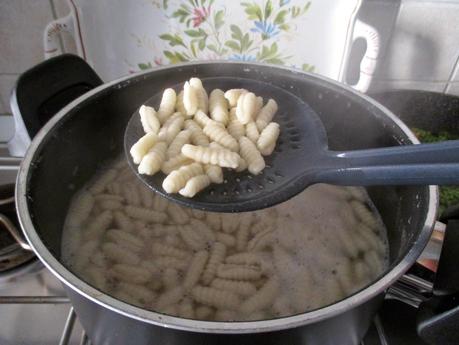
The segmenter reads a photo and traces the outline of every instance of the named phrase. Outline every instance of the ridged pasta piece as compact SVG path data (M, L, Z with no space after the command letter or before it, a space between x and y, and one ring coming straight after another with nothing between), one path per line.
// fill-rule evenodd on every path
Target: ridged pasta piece
M151 132L155 134L157 134L161 125L157 117L156 116L156 112L154 108L149 106L142 105L139 110L140 118L143 129L145 133L147 133Z
M124 292L138 299L142 303L147 304L151 304L154 300L156 298L156 294L151 290L142 285L129 283L127 282L121 282L118 284L118 288Z
M177 235L171 234L170 235L166 235L165 239L164 237L164 242L165 244L179 248L183 248L185 247L183 242Z
M221 214L212 212L208 212L210 213L207 213L206 221L210 226L213 230L217 231L221 230L222 224Z
M108 265L108 261L104 254L100 251L99 251L93 255L90 259L90 262L96 266L97 267L105 270L106 269Z
M261 96L257 96L259 97L256 97L256 102L254 114L254 120L256 119L258 114L261 110L263 106L263 98Z
M250 266L246 266L229 264L221 264L217 270L217 276L221 278L231 279L236 280L257 280L261 278L262 272L258 269L254 267Z
M94 194L98 194L103 192L107 186L109 184L116 179L117 175L118 175L118 171L114 169L107 169L103 174L99 175L92 185L89 187L89 191Z
M380 238L373 230L363 223L360 223L360 224L356 226L355 231L358 235L357 236L361 237L368 245L380 255L384 255L386 251L386 248Z
M275 100L271 99L269 99L265 106L261 109L257 116L255 121L259 131L263 131L263 130L272 120L274 116L278 109L278 106Z
M196 146L187 144L182 147L182 154L189 158L201 163L206 164L219 165L217 166L224 167L237 168L239 160L239 155L236 153L226 149L221 149L209 147Z
M251 296L255 294L257 289L252 283L244 281L239 281L217 278L212 281L210 286L214 288L233 292L243 297Z
M207 93L203 86L202 81L198 78L191 78L189 81L190 85L196 90L197 94L197 98L198 104L197 108L201 110L205 113L207 113L209 108L209 101Z
M99 241L94 239L86 242L82 245L79 248L78 256L76 258L74 265L74 270L78 273L82 273L84 268L85 268L90 261L91 258L99 247Z
M117 195L117 196L121 195L121 188L120 184L116 182L113 182L109 184L106 188L108 192L109 193L113 195Z
M193 177L198 175L202 175L204 172L201 164L197 163L193 163L186 166L181 167L177 170L172 171L163 181L162 186L164 190L168 193L177 193L180 189L184 187L187 181ZM187 144L182 147L182 154L186 147L192 145Z
M167 209L170 203L167 199L157 194L154 196L153 205L153 209L156 211L161 212L165 212Z
M350 202L350 206L351 206L357 218L364 224L372 229L376 230L379 228L379 224L376 217L375 216L371 210L364 204L358 201L354 200Z
M193 217L197 219L199 219L201 220L205 218L206 214L205 212L192 208L190 210Z
M169 117L173 114L175 108L176 102L176 98L177 98L175 90L171 89L172 88L168 88L164 90L160 105L158 110L156 114L156 116L161 124L164 124Z
M241 157L239 159L238 166L235 170L237 171L235 172L241 172L247 169L248 168L248 164L247 164L246 160Z
M241 304L239 309L242 313L246 314L250 314L256 311L261 310L271 305L279 292L280 285L279 281L276 277L272 277L265 283L257 293L250 297Z
M195 313L196 319L201 320L210 320L213 313L213 309L207 306L203 305L200 306L195 309Z
M174 257L166 256L163 256L155 258L154 262L157 267L161 269L172 268L183 271L184 270L188 267L188 262L185 260L179 259Z
M122 202L121 203L125 200L124 199L122 196L113 194L103 193L105 194L98 194L94 196L94 200L97 202L112 201Z
M264 128L259 137L256 143L259 150L263 155L270 155L274 149L275 145L280 133L280 125L274 122L271 122Z
M224 244L228 247L234 247L236 244L236 240L234 237L234 236L224 233L220 232L217 232L216 235L216 241L220 242Z
M202 282L206 285L210 284L214 277L216 273L218 267L223 261L226 255L226 247L223 243L215 242L211 249L209 260L202 275Z
M238 141L240 137L244 136L246 132L245 127L237 118L235 114L236 109L232 108L230 111L230 119L227 128L228 133L232 136Z
M246 89L241 88L239 89L233 89L227 90L224 94L224 96L227 100L230 107L236 107L237 103L238 100L241 95L242 94L248 92Z
M236 115L240 122L245 125L254 119L257 106L257 99L254 93L250 92L241 94L238 99L236 107Z
M338 188L343 191L346 191L350 198L353 198L365 204L368 198L365 188L361 187L355 187L347 186L345 187L343 187Z
M111 275L118 279L129 283L138 284L143 284L148 282L151 278L151 273L147 270L143 268L137 266L122 264L115 264L110 271Z
M186 110L184 106L183 99L183 97L184 93L182 89L177 96L175 109L176 111L181 113L182 114L186 114Z
M197 90L187 81L184 85L183 92L184 90L183 98L183 102L185 110L185 114L189 117L195 114L198 109L198 101Z
M140 252L144 246L144 242L136 236L124 231L116 229L111 229L106 231L105 238L117 244L127 248L134 252Z
M176 258L185 260L185 259L189 258L190 254L186 251L166 244L158 243L160 242L156 242L152 244L152 252L154 255L161 256L167 256L174 257Z
M115 211L113 214L114 222L117 227L118 228L123 229L127 231L131 231L134 230L134 224L124 213L119 211Z
M178 285L179 283L179 274L177 270L173 268L165 268L162 277L162 281L165 288L165 289L169 290Z
M181 130L183 126L184 121L184 117L179 113L176 113L169 119L172 119L169 123L169 120L168 120L160 130L158 134L158 138L159 140L164 141L168 144L170 144ZM176 114L177 114L177 116L173 116Z
M137 189L141 203L142 206L146 208L152 208L155 196L155 194L153 191L143 184L138 184L136 189Z
M173 305L173 304L161 309L158 310L158 311L165 314L173 316L178 316L178 305Z
M102 245L102 250L107 259L108 259L120 264L137 265L140 261L140 257L135 253L128 249L117 244L108 242Z
M167 212L169 216L173 223L180 224L185 224L189 222L190 218L190 217L187 212L186 209L174 203L168 203L168 205Z
M227 132L225 128L218 125L212 122L206 124L203 130L204 134L205 134L211 139L217 142L229 150L237 152L239 149L239 145L236 139L235 139Z
M167 155L168 159L175 157L181 153L181 150L182 146L190 142L191 135L191 131L189 130L182 130L182 131L178 133L167 149Z
M179 189L179 194L186 197L190 198L194 197L197 193L209 186L211 182L210 177L206 174L202 174L204 175L200 175L192 177L180 191Z
M215 165L208 164L204 166L204 170L206 174L210 179L211 182L219 184L223 183L223 171L221 167L216 165Z
M238 308L241 302L239 296L231 292L227 291L218 290L218 289L200 286L197 286L192 289L192 297L198 302L213 307L234 310Z
M194 120L200 127L204 128L207 124L212 122L212 121L205 113L200 110L198 110L194 116Z
M88 219L92 209L93 209L95 200L92 194L86 191L82 191L72 203L67 216L66 225L69 227L77 227L81 226L86 219Z
M381 257L374 251L370 250L365 253L364 260L368 266L370 271L373 276L372 278L376 277L377 276L383 272L384 268L384 263Z
M103 269L93 266L91 266L86 269L85 273L87 277L89 283L95 287L100 290L106 290L107 286L107 278Z
M260 232L253 238L249 241L247 247L249 251L258 251L263 250L267 247L271 246L274 242L275 240L274 235L274 231L271 229L267 229L267 230Z
M182 302L180 304L178 308L178 316L183 317L181 318L193 319L195 314L194 313L194 308L192 300L189 298L184 298Z
M208 146L209 144L209 140L207 136L204 133L198 123L197 123L193 120L186 120L184 124L185 128L191 131L191 133L190 140L192 144L199 146Z
M161 170L165 175L169 174L173 171L178 169L183 166L193 163L193 160L183 155L184 154L180 154L164 162L161 168Z
M245 136L251 140L252 142L256 144L260 136L260 134L255 123L256 122L250 121L252 122L247 123L245 127Z
M238 229L239 225L240 219L241 218L236 215L229 213L224 213L220 215L220 216L222 220L222 226L221 228L223 232L227 233L231 233L235 232Z
M125 200L128 205L136 206L140 206L141 202L140 197L137 191L135 184L131 183L125 183L122 188L122 194Z
M157 173L161 168L162 165L165 160L166 156L167 144L164 142L159 142L154 145L142 159L138 167L138 171L140 174L153 175Z
M216 239L214 231L204 222L196 219L190 219L190 224L192 227L194 229L205 238L205 240L209 243L214 243Z
M228 122L229 118L228 113L228 104L223 91L219 89L215 89L210 93L209 102L209 109L210 115L213 120L221 123L226 126Z
M174 288L165 292L159 296L155 304L155 309L161 310L162 309L170 305L172 305L176 304L183 298L185 290L182 286L178 286Z
M186 273L183 283L183 286L187 292L196 285L200 279L204 271L204 269L209 258L209 253L205 250L196 253L191 261L190 265Z
M248 241L250 230L250 228L252 224L253 218L253 214L251 213L244 213L242 214L241 215L241 219L239 224L239 228L236 237L236 249L239 251L245 251L247 248Z
M290 305L290 303L288 299L285 295L280 295L278 296L277 296L273 304L272 305L272 309L276 316L280 317L294 314L294 312Z
M135 164L139 164L145 155L153 146L158 140L158 136L154 133L152 132L148 132L150 133L147 133L142 137L131 147L130 151L133 161Z
M166 214L149 209L138 207L130 206L126 206L125 210L126 214L133 218L141 220L148 222L158 223L162 223L167 219L167 215Z
M95 239L99 239L105 232L107 230L113 219L113 214L111 211L107 210L98 215L95 219L88 224L83 234L83 238L86 240Z
M252 141L246 137L241 137L239 140L241 157L247 162L249 172L257 176L265 167L265 162L262 156Z
M198 251L202 250L206 248L207 244L206 238L204 237L196 231L193 227L189 225L185 225L185 226L180 227L179 232L182 239L188 246L190 248L193 250Z

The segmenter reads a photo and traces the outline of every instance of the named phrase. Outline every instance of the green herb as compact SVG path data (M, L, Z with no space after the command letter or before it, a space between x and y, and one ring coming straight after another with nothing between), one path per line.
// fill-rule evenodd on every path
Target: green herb
M420 141L424 143L432 143L442 141L459 139L459 136L450 133L445 131L435 133L417 128L411 128ZM455 186L440 186L440 214L447 208L451 206L459 204L459 187Z

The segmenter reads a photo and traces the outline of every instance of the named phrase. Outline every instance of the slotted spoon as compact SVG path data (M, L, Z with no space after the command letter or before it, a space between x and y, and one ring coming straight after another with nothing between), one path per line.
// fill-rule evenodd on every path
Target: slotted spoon
M255 176L246 171L239 173L224 168L224 184L212 184L192 198L186 198L178 194L167 194L162 187L162 182L166 175L160 172L153 176L138 174L137 167L133 162L129 152L132 145L144 134L138 111L133 114L126 128L124 142L126 155L131 168L145 184L161 195L184 206L217 212L242 212L260 209L275 205L289 199L314 183L329 183L339 185L367 186L372 185L445 185L459 184L459 140L450 141L433 144L410 145L342 152L328 150L328 142L326 133L321 121L314 111L302 100L288 91L262 81L232 77L223 78L202 78L203 84L208 92L216 88L224 90L235 88L245 88L264 98L266 102L270 97L277 101L279 108L273 121L278 122L281 130L275 150L270 156L265 157L266 167L259 175ZM162 95L160 91L144 104L158 108ZM183 87L182 83L172 86L177 92Z

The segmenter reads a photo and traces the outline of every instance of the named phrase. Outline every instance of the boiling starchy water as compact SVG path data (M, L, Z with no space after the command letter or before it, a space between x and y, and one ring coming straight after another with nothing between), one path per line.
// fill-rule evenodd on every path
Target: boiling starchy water
M388 263L388 248L385 228L364 190L360 188L339 187L321 184L315 185L289 201L270 209L242 214L225 214L207 213L184 208L156 196L140 183L121 159L103 171L75 196L67 216L62 245L63 262L85 281L102 291L128 303L158 312L181 317L220 321L235 320L257 320L291 315L326 306L348 296L369 284L384 271Z

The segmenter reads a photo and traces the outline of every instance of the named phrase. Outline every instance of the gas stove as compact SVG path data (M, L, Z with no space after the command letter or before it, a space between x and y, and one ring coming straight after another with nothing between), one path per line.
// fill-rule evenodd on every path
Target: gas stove
M60 283L36 258L26 265L10 273L0 273L0 345L7 345L80 344L90 344L78 320ZM418 265L417 270L421 269L423 273L419 278L419 272L409 273L402 278L400 282L394 285L391 289L386 300L361 344L368 345L421 345L425 344L417 337L415 324L417 307L422 300L422 293L431 291L434 273ZM21 159L9 157L6 144L0 144L0 185L14 183ZM440 224L437 228L435 234L421 257L420 262L434 264L438 259L441 249L441 235L444 229ZM407 286L411 289L401 289L401 285Z

